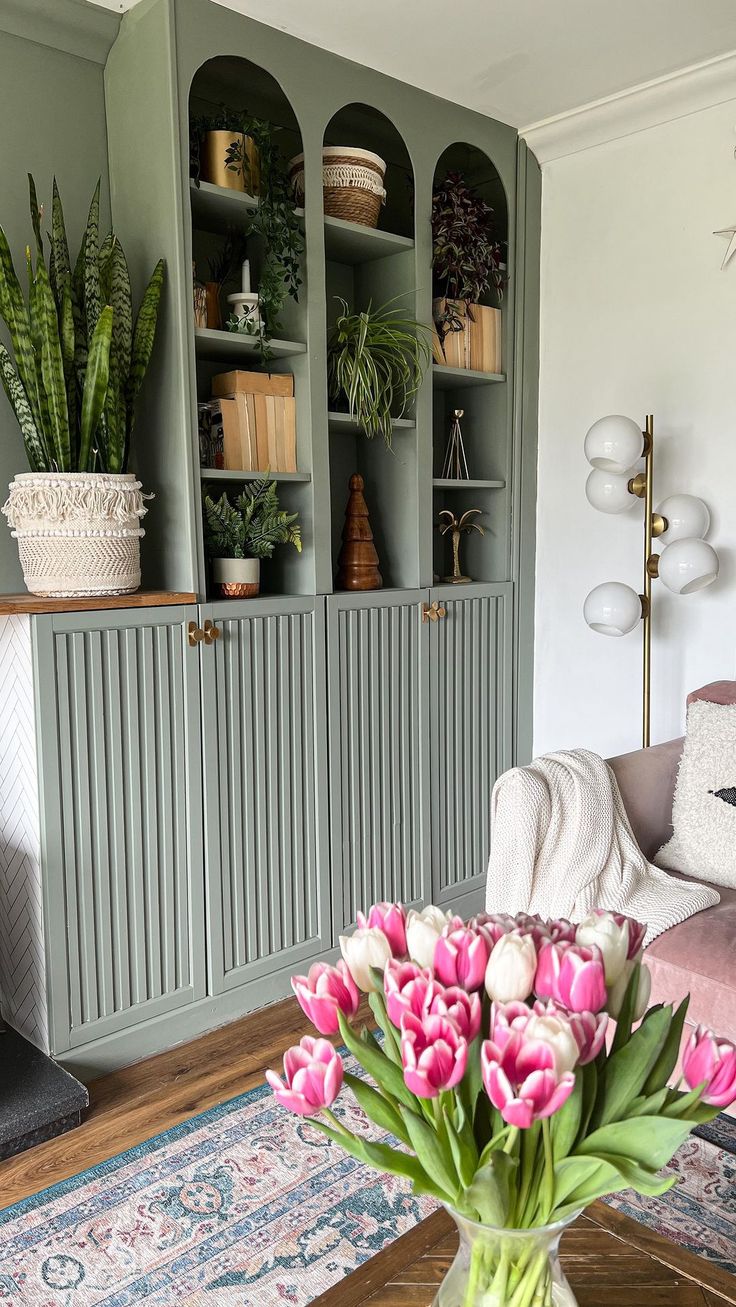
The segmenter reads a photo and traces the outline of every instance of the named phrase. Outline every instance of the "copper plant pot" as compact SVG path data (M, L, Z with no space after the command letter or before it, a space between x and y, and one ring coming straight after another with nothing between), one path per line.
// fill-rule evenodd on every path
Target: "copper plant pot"
M208 329L218 330L222 330L222 316L220 300L220 285L216 282L205 283L206 303L206 324Z
M241 559L232 559L222 558L212 560L212 576L221 598L250 598L258 595L260 588L260 560L251 558Z

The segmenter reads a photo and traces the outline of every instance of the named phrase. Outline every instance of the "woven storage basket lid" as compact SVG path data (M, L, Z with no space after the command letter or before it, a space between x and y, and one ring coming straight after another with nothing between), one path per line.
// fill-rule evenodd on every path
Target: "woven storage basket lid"
M385 160L373 152L358 147L338 146L324 146L322 152L323 161L329 161L342 157L361 160L368 166L372 164L384 176L387 166ZM304 169L304 152L289 160L289 172L297 172Z

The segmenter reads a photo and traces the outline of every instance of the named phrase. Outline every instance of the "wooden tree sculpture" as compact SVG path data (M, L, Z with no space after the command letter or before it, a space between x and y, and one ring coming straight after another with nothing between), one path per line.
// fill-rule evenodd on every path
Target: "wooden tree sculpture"
M470 509L463 513L459 519L450 509L444 509L439 512L442 520L438 525L442 536L452 531L453 569L452 575L442 579L453 584L459 584L468 583L472 578L462 574L459 559L459 550L461 535L468 534L473 530L477 530L481 535L485 534L484 529L481 525L471 519L483 511L479 509Z
M373 540L367 504L363 493L364 483L362 476L354 473L349 482L350 494L346 508L336 582L337 587L344 590L359 591L378 589L382 587L382 577L378 567L378 556Z

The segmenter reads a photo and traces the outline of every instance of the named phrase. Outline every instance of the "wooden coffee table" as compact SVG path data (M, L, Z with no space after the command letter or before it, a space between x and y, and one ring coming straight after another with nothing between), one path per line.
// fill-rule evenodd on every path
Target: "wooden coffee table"
M658 1234L601 1203L595 1203L563 1237L561 1258L580 1307L720 1307L724 1304L736 1304L736 1279L716 1265L684 1250ZM312 1307L430 1307L437 1289L455 1253L457 1241L454 1225L444 1211L438 1211L313 1302Z

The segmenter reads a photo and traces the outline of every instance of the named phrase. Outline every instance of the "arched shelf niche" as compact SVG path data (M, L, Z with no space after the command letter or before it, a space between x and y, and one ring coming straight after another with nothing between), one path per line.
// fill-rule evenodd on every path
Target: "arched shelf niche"
M240 467L228 457L225 467L212 468L199 456L202 487L217 497L224 491L232 499L255 473L269 469L278 483L280 507L299 513L305 545L302 553L283 545L261 568L262 593L288 594L309 593L313 588L312 496L308 358L307 351L306 267L302 253L298 300L288 297L278 315L279 329L271 343L272 355L264 366L253 338L226 330L233 307L227 297L242 290L242 262L249 259L251 292L259 291L265 248L261 235L249 231L253 215L262 199L263 176L245 166L241 185L224 185L209 178L201 148L205 127L220 128L233 133L255 119L268 131L269 144L288 172L288 162L302 151L301 129L289 100L273 74L242 56L222 55L209 60L198 69L192 80L189 99L190 150L190 192L192 219L192 256L196 280L219 288L207 296L219 306L219 327L216 314L193 329L198 413L213 397L213 378L235 370L293 374L296 409L296 474L285 472L274 459L269 440L268 456L261 448L261 417L257 441L250 431Z
M507 284L500 295L492 286L477 302L495 312L492 324L497 345L494 364L471 364L470 358L465 359L466 366L457 366L459 351L455 343L464 339L463 334L449 334L445 360L437 351L433 368L433 547L435 573L443 578L451 573L450 533L442 537L438 528L441 510L449 511L459 519L467 510L480 509L474 520L483 526L483 535L473 530L463 536L461 547L462 571L473 580L491 582L506 580L508 565L509 400L505 372L511 342L502 316L508 293ZM433 192L449 175L456 174L492 209L491 237L500 244L502 265L507 265L508 237L508 204L505 189L495 165L483 150L466 142L454 142L438 158L433 177ZM445 466L449 438L455 416L459 416L467 468L467 482ZM433 275L433 297L440 298L446 291Z
M414 241L414 171L406 144L391 119L369 105L356 103L343 106L325 127L324 145L366 150L380 156L386 163L384 186L387 198L379 213L377 228L325 214L326 327L329 339L343 300L352 313L378 309L393 300L412 317L416 317L416 267ZM379 436L371 440L347 418L341 398L328 395L333 577L336 573L351 474L362 475L384 587L409 587L418 585L417 508L417 436L413 407L394 426L390 451Z

